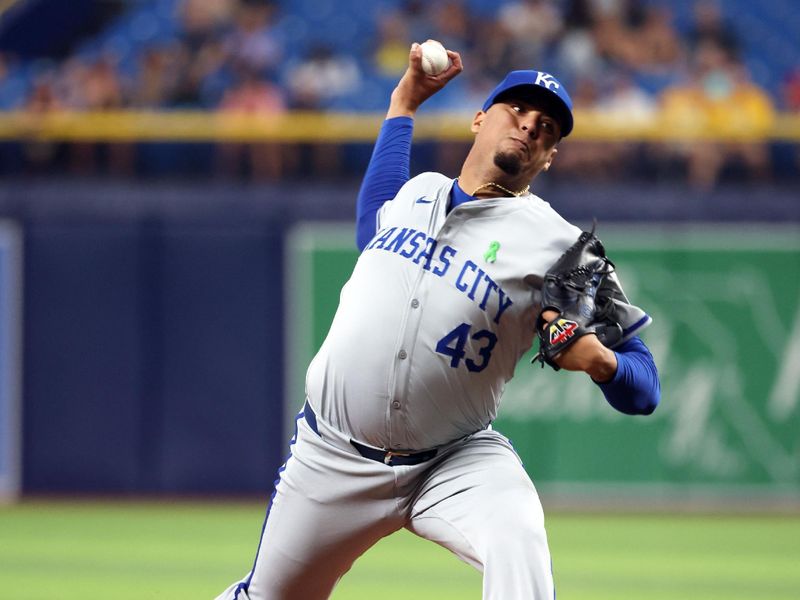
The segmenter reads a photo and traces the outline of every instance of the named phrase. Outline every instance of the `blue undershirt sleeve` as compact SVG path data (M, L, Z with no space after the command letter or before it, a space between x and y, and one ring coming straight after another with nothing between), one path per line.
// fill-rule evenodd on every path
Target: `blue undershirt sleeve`
M410 154L413 129L413 119L409 117L395 117L384 121L374 147L373 152L358 194L356 209L356 243L359 250L363 250L376 233L376 217L378 211L384 203L394 198L402 186L410 179Z
M641 339L637 336L630 339L615 349L618 362L617 372L611 381L598 384L609 404L617 410L623 413L633 415L650 415L660 402L660 384L657 369L650 351Z

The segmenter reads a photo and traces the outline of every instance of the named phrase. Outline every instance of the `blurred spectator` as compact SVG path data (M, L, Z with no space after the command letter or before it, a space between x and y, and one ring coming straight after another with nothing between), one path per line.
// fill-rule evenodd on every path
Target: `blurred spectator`
M507 32L515 50L514 56L511 64L518 64L522 69L524 65L531 67L539 64L546 48L561 35L563 24L561 14L553 3L549 0L517 0L501 7L499 14L499 21Z
M226 71L225 54L221 41L216 39L209 39L201 44L194 52L188 47L184 48L185 65L179 73L172 104L188 108L211 107L218 103L229 82L228 75ZM214 77L223 77L222 82L214 86Z
M565 21L567 29L558 49L561 66L579 77L595 76L618 70L633 71L644 74L657 74L667 72L678 65L683 53L680 36L674 26L672 13L668 6L657 4L644 5L637 0L572 0Z
M594 78L586 78L577 80L575 84L571 87L571 95L573 102L574 109L577 111L593 111L600 100L601 95L601 91Z
M597 48L593 31L595 20L592 0L568 0L566 7L564 20L565 28L564 33L558 44L556 53L559 66L558 71L575 78L589 77L600 71L603 65Z
M641 125L647 125L652 123L656 117L658 107L655 99L642 89L636 85L632 75L621 70L608 77L606 81L610 86L609 90L604 90L603 94L594 107L597 112L612 120L624 120L628 123L633 123Z
M655 98L636 85L632 74L620 71L607 78L607 83L611 87L603 90L602 96L594 106L595 114L606 123L620 123L627 127L632 126L650 127L656 122L658 115L658 104ZM651 153L646 152L650 145L642 141L626 139L617 141L609 140L606 151L613 157L616 164L611 165L607 168L616 178L626 174L630 175L642 170L645 161L649 159Z
M233 68L246 70L257 74L270 75L275 73L283 57L283 46L274 28L273 21L275 10L274 6L265 2L249 2L237 6L235 13L236 17L233 29L225 37L223 45L225 53Z
M65 107L74 110L96 110L117 109L122 107L124 102L123 91L123 86L113 58L109 56L102 56L90 61L75 57L68 60L61 67L57 80L57 94Z
M90 110L108 110L121 108L123 104L122 87L118 72L111 60L107 57L102 57L89 66L80 82L83 98L82 108Z
M560 3L562 9L564 29L591 29L594 23L594 13L593 4L594 0L566 0Z
M640 27L644 20L646 3L642 0L591 0L591 2L596 19L613 18L617 20L627 29L636 29Z
M438 40L448 49L457 49L464 57L470 51L475 41L469 14L464 5L462 0L446 0L445 2L435 3L429 3L433 12L432 16L435 29L434 39Z
M234 0L182 0L178 8L178 17L182 30L182 40L192 52L198 51L204 44L213 38L218 38L225 28L229 27L236 4Z
M169 106L177 95L178 85L182 78L182 73L188 61L187 55L183 46L177 43L173 43L162 47L155 47L146 49L140 58L136 75L130 98L131 105L138 108L161 108Z
M382 76L389 78L396 78L403 74L408 64L409 50L412 41L409 36L409 29L408 22L404 14L399 11L390 11L379 16L378 25L378 34L376 38L377 46L374 52L374 60L376 71ZM426 40L413 40L421 43Z
M302 110L317 110L331 108L336 101L356 97L361 83L361 74L355 59L349 55L335 53L329 46L318 44L311 49L307 59L291 68L287 75L290 104L292 108ZM304 146L298 149L307 165L305 169L320 175L335 176L341 172L341 148L335 144L318 143Z
M637 39L632 30L626 22L621 12L614 10L606 10L598 13L593 30L596 50L600 56L610 63L616 63L628 67L635 66L639 59L639 48Z
M420 43L428 39L437 39L438 32L437 31L431 17L431 3L424 0L405 0L401 5L400 11L403 15L407 24L409 39Z
M89 62L75 58L67 62L61 70L57 89L66 109L84 111L102 111L121 110L125 105L124 86L115 57L106 53ZM128 175L132 173L135 160L132 143L108 143L74 142L68 146L68 165L71 172L81 175L90 175L99 171L101 165L111 173L119 175Z
M352 56L335 53L331 47L323 44L317 44L311 50L307 58L290 69L287 77L291 108L306 110L316 110L328 107L332 101L356 93L361 82L361 75L358 65Z
M676 68L683 56L683 50L680 37L673 23L673 15L669 6L650 5L645 10L643 23L636 33L635 38L637 50L634 56L634 62L637 70L648 72L668 71Z
M239 83L226 92L220 105L222 111L231 113L264 115L284 113L286 109L286 103L281 88L273 83L262 79L256 74L252 72L245 72Z
M800 112L800 66L798 66L787 75L783 84L782 91L783 107L792 112Z
M226 86L230 83L230 78L225 78L226 56L223 41L225 34L231 29L234 12L237 5L235 0L182 0L178 10L179 21L181 28L178 40L182 48L184 66L180 69L173 99L173 104L184 107L210 107L219 102ZM220 77L225 79L221 82L213 80Z
M82 87L88 65L86 61L77 57L71 57L64 61L58 70L55 82L56 88L56 93L61 103L66 107L73 109L79 110L84 107L83 91Z
M582 179L590 179L602 181L612 180L618 177L628 165L625 159L628 148L624 143L607 140L602 141L569 139L561 143L562 148L556 158L558 166L557 178ZM571 92L575 111L587 114L596 113L600 100L600 89L592 78L581 78L574 85Z
M268 142L261 143L229 143L221 144L218 149L219 168L224 175L240 176L244 171L256 179L277 179L297 160L293 149L283 144ZM237 85L226 92L220 105L220 109L223 113L256 117L267 117L283 114L286 110L286 103L281 88L271 82L265 81L251 71L244 74Z
M600 55L606 62L617 63L627 66L631 65L636 53L636 41L633 32L641 23L641 17L638 0L594 0L590 3L593 17L592 26L596 49Z
M26 161L27 168L34 173L44 172L50 167L57 156L60 146L51 141L37 139L37 132L40 125L40 120L50 114L62 110L64 106L56 92L55 77L53 73L49 72L40 75L33 83L32 90L23 108L26 113L25 122L31 133L30 138L22 144L21 150Z
M738 35L725 19L722 12L721 0L697 0L693 6L693 23L687 35L687 41L692 52L704 45L711 44L723 49L728 55L734 58L739 58L741 49L741 41Z
M24 107L25 111L32 115L42 115L51 112L56 112L64 107L54 89L51 76L40 76L34 83L32 87L32 91Z
M769 176L770 169L768 148L764 139L771 129L775 115L773 103L766 91L752 82L746 69L723 48L711 42L704 42L697 50L690 80L684 84L672 86L663 93L661 100L665 125L672 132L685 132L688 140L671 146L674 155L685 162L689 181L694 186L707 189L715 185L723 169L729 166L743 167L752 178L763 179ZM726 136L729 141L712 141L708 138L715 134Z
M507 74L510 65L519 65L519 68L527 68L538 63L525 62L516 52L515 44L511 36L502 23L494 20L478 21L474 26L476 39L480 40L466 56L471 71L475 71L473 76L489 79L494 82L490 90Z

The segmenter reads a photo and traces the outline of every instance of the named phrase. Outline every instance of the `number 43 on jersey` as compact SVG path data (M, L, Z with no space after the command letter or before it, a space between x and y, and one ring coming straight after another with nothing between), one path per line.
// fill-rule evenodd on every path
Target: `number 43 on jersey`
M491 353L497 342L497 336L489 330L482 330L472 333L472 325L463 322L439 340L436 346L436 351L450 358L450 367L458 368L462 360L470 372L480 372L488 366L491 358ZM477 356L473 358L465 358L467 344L470 339L481 345L477 349Z

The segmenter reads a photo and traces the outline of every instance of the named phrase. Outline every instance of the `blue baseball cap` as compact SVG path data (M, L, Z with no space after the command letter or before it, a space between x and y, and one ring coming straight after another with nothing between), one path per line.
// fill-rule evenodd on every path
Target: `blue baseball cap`
M485 112L496 102L500 96L511 89L524 88L526 92L543 95L542 97L553 101L554 115L561 125L561 136L565 137L572 131L574 122L572 112L573 103L564 86L554 77L549 73L533 70L517 70L509 73L503 80L491 93L481 109Z

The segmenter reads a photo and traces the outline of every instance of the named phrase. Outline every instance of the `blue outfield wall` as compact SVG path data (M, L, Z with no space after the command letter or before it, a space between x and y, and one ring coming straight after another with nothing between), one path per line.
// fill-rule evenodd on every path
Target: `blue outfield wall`
M357 182L247 186L228 184L86 182L5 182L0 188L0 216L17 222L24 238L23 409L23 490L27 493L261 493L269 490L286 451L283 410L286 322L284 256L285 233L301 220L350 220L357 191ZM573 221L658 222L800 222L796 187L729 188L707 196L678 187L558 185L542 180L537 191Z
M167 222L148 219L134 222L34 221L25 225L25 272L23 489L27 492L250 492L268 489L282 456L282 355L281 232L268 224Z

